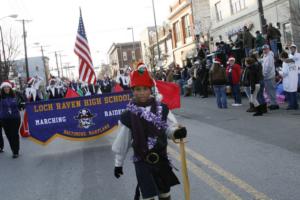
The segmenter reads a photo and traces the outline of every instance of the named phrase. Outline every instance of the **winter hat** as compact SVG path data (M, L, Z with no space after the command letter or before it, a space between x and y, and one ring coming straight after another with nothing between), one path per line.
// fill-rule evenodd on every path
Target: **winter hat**
M213 62L214 63L221 64L221 59L217 57L216 57Z
M291 43L290 48L292 47L296 48L298 47L294 44L292 44Z
M262 49L270 49L270 46L266 44L262 46Z
M5 87L10 87L12 89L13 88L13 84L8 80L4 81L3 81L0 87L2 89Z
M35 79L33 77L29 77L27 80L27 84L32 84Z
M235 61L235 59L232 55L231 57L229 57L228 61Z
M144 63L140 63L137 65L137 69L131 72L130 77L130 87L132 88L138 86L143 86L148 87L150 88L154 86L154 82L149 73L147 69L147 67Z

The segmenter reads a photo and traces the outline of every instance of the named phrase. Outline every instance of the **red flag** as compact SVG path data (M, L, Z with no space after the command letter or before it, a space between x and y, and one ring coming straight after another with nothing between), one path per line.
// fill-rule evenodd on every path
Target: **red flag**
M28 116L26 111L24 112L24 116L19 132L22 137L28 137L30 136L29 132L28 121Z
M156 86L159 92L163 97L162 102L167 105L170 110L178 108L180 108L180 89L178 85L174 83L172 83L161 81L156 81Z
M115 86L113 91L115 92L119 92L123 91L123 88L120 86L121 85L117 83Z
M65 96L65 98L72 98L79 97L79 94L77 92L70 88L69 89L68 87L67 92Z

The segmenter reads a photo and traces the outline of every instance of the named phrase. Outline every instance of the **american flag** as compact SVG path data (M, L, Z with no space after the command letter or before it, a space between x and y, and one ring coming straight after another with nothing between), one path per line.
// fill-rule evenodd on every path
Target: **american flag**
M82 17L81 10L80 11L79 24L77 34L74 51L75 53L79 58L79 80L90 84L96 84L96 76L93 65L92 61L89 47L84 26Z

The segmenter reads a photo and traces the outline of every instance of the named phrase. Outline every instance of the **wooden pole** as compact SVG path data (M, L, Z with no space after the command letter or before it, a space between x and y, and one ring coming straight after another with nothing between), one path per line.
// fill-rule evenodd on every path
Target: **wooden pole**
M184 139L180 139L179 145L180 147L180 154L181 160L182 174L184 190L185 196L185 200L190 200L190 186L188 174L186 158L185 145L185 144L183 140Z

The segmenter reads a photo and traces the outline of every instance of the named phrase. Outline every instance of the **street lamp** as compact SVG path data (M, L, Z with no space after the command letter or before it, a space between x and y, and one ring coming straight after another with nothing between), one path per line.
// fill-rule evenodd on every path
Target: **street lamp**
M157 62L158 64L161 58L159 45L158 32L156 20L156 16L155 9L154 0L152 0L152 5L153 11L154 21L156 32L157 47L158 53L158 62Z
M0 30L2 45L2 49L4 61L4 63L5 68L6 70L8 66L7 65L5 52L4 43L3 34L1 24L0 26ZM5 19L6 18L16 18L19 16L16 14L10 14L12 15L5 16L1 18L0 19L1 20Z
M136 60L135 49L135 44L134 35L134 31L133 27L128 27L127 30L131 30L132 32L133 45L132 56L134 51L134 59L131 60Z

